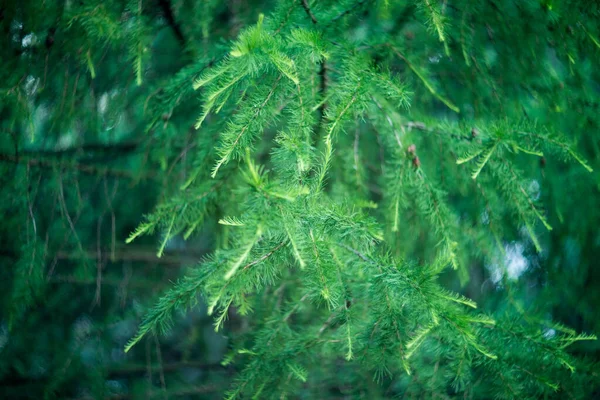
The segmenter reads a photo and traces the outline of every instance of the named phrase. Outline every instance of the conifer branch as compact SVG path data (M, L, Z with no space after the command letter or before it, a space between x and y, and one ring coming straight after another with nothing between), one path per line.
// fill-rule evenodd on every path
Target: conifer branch
M159 4L162 10L164 16L168 24L173 31L177 39L183 47L186 43L185 37L179 25L176 21L174 15L172 11L171 5L169 0L159 0Z
M333 152L333 147L332 143L333 135L336 131L338 125L346 113L349 109L354 103L357 99L357 93L354 93L351 98L341 111L335 118L329 126L327 134L325 138L325 150L324 154L323 163L319 170L319 174L317 184L317 191L320 191L322 188L323 182L330 165Z
M232 383L227 398L327 397L337 393L374 399L416 394L427 397L514 398L591 397L598 364L580 356L593 350L594 332L580 333L565 325L577 314L583 327L594 320L594 300L581 294L577 303L555 300L587 292L597 283L589 270L597 220L594 178L584 174L598 163L595 136L600 105L593 96L599 53L596 27L580 8L513 0L449 3L444 0L383 1L345 0L323 4L310 0L257 2L250 8L236 0L228 7L217 0L177 3L172 1L72 2L64 9L46 0L33 0L0 7L0 27L5 33L0 52L6 65L0 85L0 131L7 133L0 159L3 175L5 225L1 226L2 256L14 267L0 278L0 292L6 292L7 326L0 325L0 367L22 386L8 386L7 396L64 397L88 387L80 396L130 397L147 388L146 398L223 394L222 384ZM166 282L180 271L170 268L197 262L144 312L138 329L125 346L128 362L98 358L93 373L83 368L89 355L112 346L111 339ZM224 332L229 348L217 368L190 359L206 325ZM48 347L48 337L30 328L43 319L45 332L72 331L76 346ZM554 210L560 222L544 239L554 244L541 258L530 253L543 247L537 220L551 230L543 209ZM138 247L118 248L115 241L129 232L128 243L142 235L156 244L153 255ZM197 376L199 387L182 385L182 367L216 372ZM40 380L36 362L54 357L57 367ZM202 301L210 317L176 318ZM460 118L443 116L461 110L441 90L447 87L466 110ZM145 335L163 334L177 324L172 336L162 343ZM423 88L413 97L402 77ZM578 153L575 142L592 146ZM109 192L108 177L120 183ZM183 248L199 248L197 258ZM462 60L449 54L458 47ZM66 329L55 321L73 321ZM415 15L423 22L406 24ZM132 350L144 337L146 346ZM142 276L134 268L153 271ZM107 376L119 384L106 386Z
M313 24L317 24L317 20L311 10L308 4L308 1L306 0L301 0L302 7L303 7L306 13L310 18Z
M386 44L396 55L404 61L407 65L423 83L430 93L444 104L453 111L460 114L460 109L449 100L437 92L429 81L425 77L422 73L418 71L410 61L396 48L388 44Z
M532 210L538 218L549 231L553 229L548 223L543 215L539 211L533 202L530 197L520 183L518 183L518 178L516 173L510 164L511 163L507 163L508 167L511 174L520 191L532 209Z
M276 252L288 243L285 241L281 241L278 245L271 250L270 251L259 258L245 265L242 269L242 271L244 271L251 267L264 261L270 257Z
M263 102L259 105L251 116L241 128L236 137L229 143L227 142L223 143L219 149L219 153L220 157L211 174L213 179L222 165L227 163L230 160L240 141L243 137L245 133L255 121L258 116L263 110L273 95L282 76L283 75L279 75Z

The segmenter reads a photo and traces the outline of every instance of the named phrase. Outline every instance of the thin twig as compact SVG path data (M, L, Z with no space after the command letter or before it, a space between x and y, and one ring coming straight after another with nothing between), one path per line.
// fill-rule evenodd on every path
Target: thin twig
M242 268L242 272L243 271L265 260L271 256L278 250L282 247L287 244L287 240L283 240L274 248L269 252L265 254L261 257L249 263Z
M166 387L165 377L164 372L162 359L162 355L158 338L155 334L154 338L156 350L158 365L160 380L164 398L166 400L168 397Z
M157 174L150 172L139 176L125 170L108 169L103 167L88 164L76 163L60 163L53 160L41 158L31 158L21 155L17 157L11 154L6 154L0 153L0 161L15 163L15 164L24 163L28 164L33 167L44 168L56 168L60 170L76 170L82 173L93 175L103 175L126 178L133 181L137 181L139 179L157 179Z
M318 23L316 18L312 12L308 4L307 0L301 0L302 5L305 11L310 18L314 25Z

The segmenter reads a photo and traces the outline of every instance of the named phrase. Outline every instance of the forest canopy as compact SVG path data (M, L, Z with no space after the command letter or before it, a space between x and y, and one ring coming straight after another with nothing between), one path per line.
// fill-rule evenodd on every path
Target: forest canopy
M0 397L10 399L145 399L149 398L306 399L450 398L481 399L588 399L600 397L600 270L600 3L570 0L253 0L105 0L8 0L0 3L0 179L2 183L0 237Z

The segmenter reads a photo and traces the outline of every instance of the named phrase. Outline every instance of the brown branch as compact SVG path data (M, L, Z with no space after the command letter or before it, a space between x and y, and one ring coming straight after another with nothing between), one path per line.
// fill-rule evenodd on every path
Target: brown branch
M173 13L171 7L170 0L159 0L159 5L163 12L165 18L168 24L173 31L177 39L181 44L183 46L185 46L186 41L180 26L176 21Z
M346 10L339 14L330 21L330 25L334 22L348 14L349 14L354 11L354 9L358 8L368 1L366 0L361 0L353 5L352 7Z
M311 10L308 4L308 1L306 0L301 0L302 5L305 11L310 18L313 23L313 24L317 24L317 20Z
M319 106L319 125L321 125L325 117L325 113L327 108L327 106L324 100L326 99L327 83L327 66L326 61L324 58L320 63L319 76L320 82L319 91L324 102Z
M97 285L97 280L94 278L80 278L75 276L67 275L55 275L49 279L49 283L60 284L85 285ZM136 288L152 289L156 289L156 284L151 282L150 283L146 283L138 281L133 281L131 282L126 282L127 285ZM124 280L108 278L103 277L101 282L101 286L114 286L120 288L123 284Z
M274 248L269 252L265 254L259 258L249 263L243 267L242 271L243 271L267 259L268 258L278 250L282 247L287 244L287 240L285 240L281 242Z
M162 358L162 354L159 341L158 336L154 335L155 349L156 347L156 353L158 361L158 366L159 374L161 385L163 396L165 400L168 398L167 393L165 378L163 365Z
M157 179L157 175L155 173L151 172L138 176L126 170L108 169L104 167L100 167L95 165L79 163L61 163L54 160L41 158L32 158L24 156L17 156L10 154L6 154L0 153L0 161L8 162L17 164L24 163L33 167L44 168L57 168L61 170L69 169L78 171L85 174L116 177L125 178L136 182L139 179Z
M60 156L68 154L81 154L90 152L107 153L122 153L127 154L136 152L143 142L141 141L132 141L128 142L124 142L112 144L92 143L61 149L50 149L28 150L22 150L22 154L52 156Z
M168 396L180 397L187 396L204 394L209 393L216 392L220 389L213 385L206 385L202 386L195 386L174 391L168 392ZM116 394L104 398L110 400L121 400L137 398L132 394ZM164 393L147 393L148 398L155 398L164 396ZM81 397L75 398L75 400L92 400L96 398L88 395Z
M285 17L281 23L278 28L274 33L276 36L287 23L291 14L295 7L295 2L292 2L287 12Z
M171 372L189 368L191 369L214 370L226 370L226 368L219 363L208 363L197 361L183 361L179 362L175 362L163 364L162 367L165 372ZM145 373L147 369L147 364L124 364L110 370L109 376L140 373ZM153 369L158 367L158 365L153 365Z
M174 266L196 263L202 256L199 254L186 254L174 252L170 254L166 253L160 258L157 257L155 251L150 249L146 250L142 248L132 248L128 245L126 248L114 250L114 261L121 262L125 261L144 262ZM63 251L56 252L56 256L60 259L72 260L85 259L96 259L98 255L97 249L91 249L83 252ZM112 249L105 249L101 251L102 253L102 259L105 260L109 257Z

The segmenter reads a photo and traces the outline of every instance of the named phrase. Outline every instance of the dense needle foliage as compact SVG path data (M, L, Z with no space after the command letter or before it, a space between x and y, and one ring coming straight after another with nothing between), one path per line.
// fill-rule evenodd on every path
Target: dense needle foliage
M530 398L585 399L600 395L600 347L594 334L600 331L600 192L600 6L596 2L559 0L277 0L266 1L170 0L8 0L0 3L0 163L2 184L0 238L0 398L352 398Z

